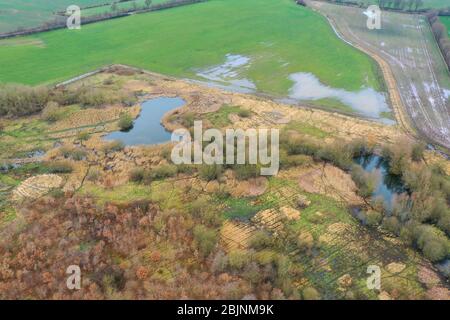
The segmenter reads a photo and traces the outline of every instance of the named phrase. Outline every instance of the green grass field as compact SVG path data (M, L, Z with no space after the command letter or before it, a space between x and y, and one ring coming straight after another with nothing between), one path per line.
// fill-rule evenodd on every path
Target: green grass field
M377 91L381 87L373 60L338 39L325 18L309 9L296 5L292 0L213 0L208 2L122 18L83 26L81 30L59 30L0 42L0 82L16 82L34 85L54 83L92 70L107 64L122 63L144 68L160 73L183 77L195 77L196 69L224 63L226 54L239 54L251 58L250 66L241 70L242 75L255 83L261 92L285 95L292 84L288 77L292 72L313 72L324 84L353 91L360 89L363 85L372 87Z
M450 16L445 16L447 17L439 17L440 21L446 26L448 33L449 37L450 35Z
M19 28L29 28L38 26L48 21L51 21L56 17L52 14L56 11L62 11L72 4L76 4L81 7L90 5L103 4L109 0L104 0L54 0L2 0L0 3L0 33L17 30Z

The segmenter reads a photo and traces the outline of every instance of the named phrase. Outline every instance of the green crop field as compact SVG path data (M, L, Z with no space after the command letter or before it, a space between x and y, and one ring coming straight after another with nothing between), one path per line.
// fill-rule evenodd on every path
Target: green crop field
M338 39L325 18L310 9L299 6L290 0L213 0L208 2L138 15L82 26L81 30L59 30L0 42L0 82L15 82L35 85L53 83L87 72L107 64L118 63L127 64L170 75L195 78L198 69L223 63L227 54L243 55L251 59L250 65L240 70L242 76L254 82L260 91L284 95L292 85L289 75L296 72L311 72L327 85L354 91L366 85L380 91L381 86L375 63L367 56Z
M446 26L449 36L450 36L450 16L445 16L447 17L440 17L441 22Z
M19 28L26 28L35 27L52 20L55 18L53 12L63 10L72 4L76 4L81 7L99 4L103 4L109 0L59 0L35 0L31 1L23 0L2 0L0 3L0 33L17 30Z

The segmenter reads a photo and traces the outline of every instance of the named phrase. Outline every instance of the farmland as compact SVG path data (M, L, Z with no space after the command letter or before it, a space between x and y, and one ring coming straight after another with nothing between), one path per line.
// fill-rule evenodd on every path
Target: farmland
M228 54L238 54L249 58L249 64L237 71L241 77L254 83L258 91L280 96L285 96L292 85L289 75L298 72L312 73L325 85L355 91L367 86L381 92L382 84L375 63L366 55L352 48L337 38L328 23L321 15L287 0L242 1L236 0L213 0L208 2L139 15L83 26L81 30L60 30L0 42L0 60L1 67L0 82L15 82L35 85L58 82L108 64L115 63L127 64L178 77L196 78L199 70L224 63Z
M447 30L450 37L450 17L439 17L439 18L443 24L447 27Z
M361 9L355 8L338 6L326 3L312 2L316 8L330 17L332 22L345 39L380 57L388 63L393 72L403 104L415 127L429 139L450 148L450 112L449 107L450 77L428 23L423 16L401 14L389 12L384 12L382 18L382 29L372 31L366 28L366 20Z
M75 3L71 0L61 0L57 1L49 0L35 0L31 1L21 0L6 0L0 2L0 33L14 31L19 28L28 28L35 27L49 21L55 19L54 11L64 11L70 5ZM77 0L76 4L81 7L102 4L109 1L107 0Z

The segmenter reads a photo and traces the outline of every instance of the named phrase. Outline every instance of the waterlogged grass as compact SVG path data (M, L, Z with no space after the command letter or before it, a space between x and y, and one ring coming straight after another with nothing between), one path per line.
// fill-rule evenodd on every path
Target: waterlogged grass
M367 56L338 39L324 17L308 8L296 5L292 0L213 0L203 3L143 14L82 26L81 30L58 30L21 38L23 45L3 46L0 40L0 82L16 82L35 85L61 81L111 63L123 63L174 76L196 78L196 70L224 63L226 54L238 54L249 57L251 61L249 66L240 70L240 76L254 82L260 91L278 95L286 95L292 83L288 78L290 74L298 72L310 72L316 75L323 84L352 91L359 90L363 85L379 90L381 85L374 71L374 62ZM33 45L37 40L41 45Z

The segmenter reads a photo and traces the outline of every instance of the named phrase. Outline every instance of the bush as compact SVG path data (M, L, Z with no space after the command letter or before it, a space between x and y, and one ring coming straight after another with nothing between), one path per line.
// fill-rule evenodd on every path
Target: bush
M392 233L396 235L399 235L400 231L400 224L397 218L393 216L389 217L385 217L383 220L382 224L383 228Z
M101 150L106 153L120 151L124 149L124 145L122 141L118 140L115 140L108 143L107 143L101 147Z
M54 162L50 162L46 164L46 165L48 172L53 173L69 173L73 171L73 168L70 162L66 161L56 161Z
M368 173L364 171L362 167L358 165L352 165L351 176L353 180L358 188L359 195L365 198L372 196L375 190L376 186L376 176Z
M260 169L258 165L244 164L238 164L234 165L234 170L236 174L236 178L240 180L245 180L258 177L260 174Z
M166 178L175 176L177 173L177 166L173 165L161 165L151 170L151 178L154 180L158 180Z
M236 270L240 270L246 265L250 262L250 256L247 251L239 249L234 249L229 252L228 257L228 262L230 267Z
M302 295L304 300L320 300L320 295L318 291L314 288L312 287L308 287L304 289L303 288Z
M307 166L312 165L313 161L311 157L306 155L288 155L286 151L281 149L280 154L280 164L281 168L286 169L293 167L300 166Z
M217 234L215 230L206 228L204 225L196 225L193 230L194 239L195 243L198 248L200 253L205 257L209 256L215 247L217 242Z
M287 134L283 134L280 138L280 144L285 151L290 155L301 155L299 154L308 155L314 155L321 149L315 142L310 139L302 137L296 136L292 136Z
M421 225L416 228L417 245L423 252L423 253L430 261L435 262L439 261L445 258L449 254L448 240L440 231L435 228L431 226L425 225Z
M136 167L138 168L133 168L129 173L129 179L130 181L139 183L143 181L144 175L144 169L140 167Z
M42 117L45 121L50 122L56 122L56 121L61 119L63 114L60 112L58 103L51 101L46 104L46 105L42 112Z
M89 139L90 135L91 134L87 131L81 131L77 133L77 139L80 141L87 141Z
M86 177L87 180L93 182L97 181L99 178L101 174L101 171L97 168L91 167Z
M250 117L251 116L251 112L250 111L246 109L243 109L238 112L239 117L246 118Z
M120 116L119 120L118 125L121 131L125 131L130 130L133 126L133 118L127 113L122 113Z
M412 147L411 153L411 157L413 161L420 161L423 159L423 155L426 148L426 146L424 143L420 142L421 143L414 143Z
M370 210L366 212L366 224L369 226L377 226L381 223L383 216L380 212L372 210Z
M69 158L78 161L82 160L86 157L87 153L87 152L81 149L64 146L59 149L60 153L64 158Z
M218 165L216 164L210 165L204 164L200 166L199 173L200 178L207 181L210 181L218 179L221 175L223 171L223 169L222 165Z
M269 234L262 230L260 230L255 232L251 239L250 243L250 247L257 250L263 249L268 247L272 244L272 240Z

